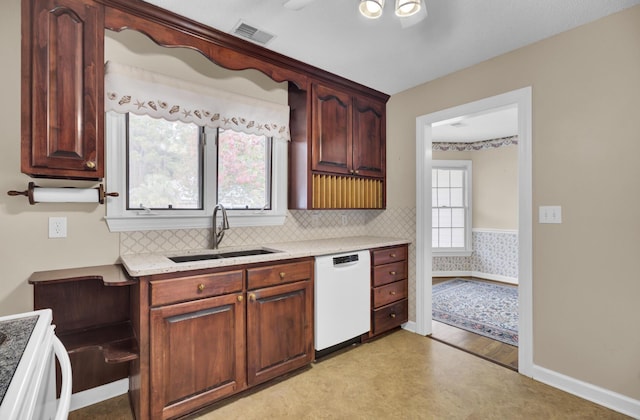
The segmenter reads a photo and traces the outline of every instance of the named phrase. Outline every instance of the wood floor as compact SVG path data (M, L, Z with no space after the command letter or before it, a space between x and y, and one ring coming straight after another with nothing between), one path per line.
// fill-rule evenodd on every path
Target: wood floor
M436 321L432 321L432 333L431 338L482 358L493 362L516 371L518 370L518 348L471 332L442 323ZM434 277L432 283L437 284L452 279L444 277ZM487 281L479 278L467 278L478 281Z

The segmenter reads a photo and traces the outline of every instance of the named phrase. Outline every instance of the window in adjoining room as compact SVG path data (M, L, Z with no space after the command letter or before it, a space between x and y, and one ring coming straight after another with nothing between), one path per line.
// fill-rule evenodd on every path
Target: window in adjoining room
M471 254L471 179L472 165L470 160L433 160L432 165L432 252L440 256L447 255L453 255L467 256Z

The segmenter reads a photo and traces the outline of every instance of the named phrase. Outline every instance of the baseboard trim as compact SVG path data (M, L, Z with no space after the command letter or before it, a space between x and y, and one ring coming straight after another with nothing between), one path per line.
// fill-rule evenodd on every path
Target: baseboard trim
M476 277L488 280L496 281L506 283L517 285L519 279L500 275L472 271L471 274L472 277Z
M125 378L120 380L83 391L72 394L70 404L70 411L76 410L82 408L95 404L128 392L129 388L129 378Z
M472 276L472 272L470 271L433 271L432 273L432 277L468 277Z
M634 418L640 419L640 400L636 400L626 396L559 373L536 365L534 365L532 370L533 374L533 379L577 396Z
M408 322L402 325L402 327L403 329L413 333L416 333L417 331L417 323L414 321L408 321Z
M485 273L474 271L432 271L432 277L477 277L483 279L518 285L518 280L519 279L500 275Z

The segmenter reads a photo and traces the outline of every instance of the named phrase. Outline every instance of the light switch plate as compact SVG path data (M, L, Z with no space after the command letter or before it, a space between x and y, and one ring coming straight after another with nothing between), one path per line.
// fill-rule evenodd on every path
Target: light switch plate
M559 224L562 223L562 210L561 206L539 206L539 223Z

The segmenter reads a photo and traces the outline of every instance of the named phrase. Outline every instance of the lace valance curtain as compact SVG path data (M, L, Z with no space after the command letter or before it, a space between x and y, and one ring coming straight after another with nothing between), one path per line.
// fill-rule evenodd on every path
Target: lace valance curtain
M121 113L131 113L174 121L178 120L203 126L228 129L290 141L289 124L289 106L227 92L210 87L180 80L139 68L108 61L105 65L105 110Z

